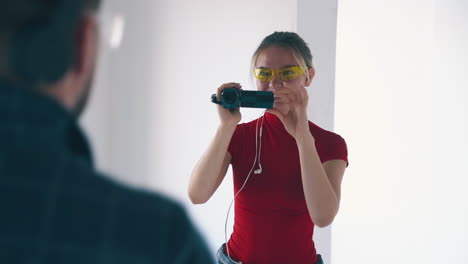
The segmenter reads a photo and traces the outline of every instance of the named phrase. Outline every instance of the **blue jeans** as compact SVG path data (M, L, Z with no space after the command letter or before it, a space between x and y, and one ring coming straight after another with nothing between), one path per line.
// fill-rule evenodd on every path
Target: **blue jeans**
M239 263L241 263L234 259L233 259L235 262L234 262L227 256L225 248L227 244L223 244L218 250L216 255L217 255L218 264L236 264L236 261L237 262ZM316 263L314 264L324 264L324 263L320 255L317 255L318 259Z

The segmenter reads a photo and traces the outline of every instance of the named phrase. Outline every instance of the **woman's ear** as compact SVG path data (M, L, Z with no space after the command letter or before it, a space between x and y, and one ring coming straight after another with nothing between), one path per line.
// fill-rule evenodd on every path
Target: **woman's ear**
M311 83L313 78L314 78L315 74L315 69L312 67L311 66L308 70L309 74L306 79L306 85L305 85L306 87L310 86Z

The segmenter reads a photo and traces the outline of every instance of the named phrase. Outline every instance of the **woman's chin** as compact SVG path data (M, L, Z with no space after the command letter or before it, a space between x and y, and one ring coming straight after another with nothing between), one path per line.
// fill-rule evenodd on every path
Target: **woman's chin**
M273 109L277 110L279 112L283 115L284 115L284 116L288 114L290 109L289 106L290 105L278 104L274 104Z

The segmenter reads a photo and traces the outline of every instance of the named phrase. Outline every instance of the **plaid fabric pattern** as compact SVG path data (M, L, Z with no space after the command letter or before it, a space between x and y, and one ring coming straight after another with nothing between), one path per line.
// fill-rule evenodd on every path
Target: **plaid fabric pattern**
M133 264L154 263L193 263L214 263L214 257L208 251L205 243L190 221L184 209L178 204L160 195L126 187L95 171L87 142L78 126L74 117L53 100L23 88L17 88L0 80L0 263L10 264L19 263L37 264L80 263L129 263Z

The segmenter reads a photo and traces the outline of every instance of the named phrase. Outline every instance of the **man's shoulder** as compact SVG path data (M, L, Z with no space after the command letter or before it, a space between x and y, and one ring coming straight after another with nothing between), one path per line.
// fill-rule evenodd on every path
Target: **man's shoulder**
M82 189L90 196L95 196L97 202L102 201L108 201L122 210L128 210L135 214L143 213L148 217L152 214L156 214L160 217L162 212L174 212L165 214L169 217L171 215L184 210L180 203L169 197L156 191L134 185L130 185L108 174L99 171L89 166L80 166L79 163L66 170L75 171L67 180L70 189Z
M186 256L187 260L178 263L205 263L210 260L210 255L200 235L195 228L182 204L162 194L136 187L132 187L120 182L98 171L85 159L74 157L66 157L50 155L32 155L22 162L4 164L0 168L1 182L8 188L3 188L0 195L4 212L8 217L5 221L0 221L0 227L5 248L15 248L14 240L8 238L26 237L30 241L36 241L37 236L47 230L47 249L56 254L66 254L69 258L84 257L94 260L96 251L102 258L114 260L104 263L124 263L125 258L129 260L138 258L152 261L152 263L168 263L179 256ZM202 258L200 262L192 262L190 258ZM28 208L28 210L18 210L14 208ZM24 244L29 249L34 245ZM65 247L56 247L56 245L68 245ZM31 157L37 157L31 162ZM88 263L94 261L82 261Z
M106 243L112 249L118 248L123 249L122 254L134 254L151 258L160 259L162 263L181 254L179 246L185 243L183 250L190 250L191 254L198 250L206 251L206 247L200 235L193 224L187 212L181 203L159 192L125 184L103 173L88 168L88 169L77 170L74 179L69 179L70 186L63 188L69 191L68 197L74 200L74 213L78 218L87 219L91 214L95 214L94 218L89 220L107 231ZM76 188L71 188L74 183Z

